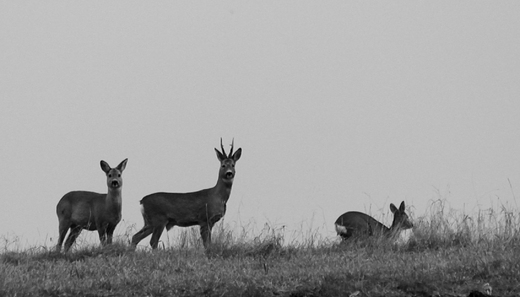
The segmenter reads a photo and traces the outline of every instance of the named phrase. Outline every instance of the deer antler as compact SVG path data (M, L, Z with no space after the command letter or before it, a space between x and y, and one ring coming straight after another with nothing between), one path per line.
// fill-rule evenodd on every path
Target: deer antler
M229 158L231 158L233 154L234 141L234 137L232 140L231 149L229 153Z
M222 142L222 138L220 138L220 141L222 153L226 159L227 158L228 158L224 149Z

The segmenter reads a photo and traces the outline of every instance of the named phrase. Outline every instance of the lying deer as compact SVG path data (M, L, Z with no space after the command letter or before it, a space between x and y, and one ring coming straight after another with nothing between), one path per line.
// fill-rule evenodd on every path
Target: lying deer
M390 208L394 216L392 224L390 228L387 227L372 217L364 213L353 211L345 213L338 218L335 223L336 233L344 239L347 239L353 236L358 237L363 236L380 235L384 235L388 237L397 238L400 236L401 231L411 229L413 225L405 211L405 204L404 200L397 209L394 204L390 204Z

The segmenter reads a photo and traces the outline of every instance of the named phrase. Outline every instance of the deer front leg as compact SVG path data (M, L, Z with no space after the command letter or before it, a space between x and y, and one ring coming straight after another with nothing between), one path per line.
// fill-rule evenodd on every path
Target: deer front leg
M107 227L105 226L100 226L98 229L99 238L102 246L105 246L107 243Z
M115 230L116 225L109 225L106 230L106 243L108 244L112 244L113 238L113 234Z
M200 225L200 232L203 243L205 249L208 249L211 244L211 232L212 226L206 223L204 223Z

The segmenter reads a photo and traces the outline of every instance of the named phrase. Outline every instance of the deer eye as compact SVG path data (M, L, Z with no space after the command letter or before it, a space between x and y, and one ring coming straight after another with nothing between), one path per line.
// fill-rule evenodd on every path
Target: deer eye
M109 174L108 177L112 177L112 174Z

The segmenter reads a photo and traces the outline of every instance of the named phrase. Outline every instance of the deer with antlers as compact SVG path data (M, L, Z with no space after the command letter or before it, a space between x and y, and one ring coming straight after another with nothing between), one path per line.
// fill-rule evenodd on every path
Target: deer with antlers
M172 193L160 192L151 194L146 196L140 201L142 214L144 219L144 227L132 237L132 244L135 248L140 241L152 233L150 244L153 249L157 248L160 237L166 227L167 232L174 226L187 227L196 225L200 225L200 232L204 246L207 250L211 243L211 231L213 226L217 222L225 215L226 209L226 204L230 196L232 186L235 175L235 163L241 158L242 148L233 153L233 141L229 154L226 154L221 140L221 152L215 149L220 166L217 183L214 187L194 192L184 193Z

